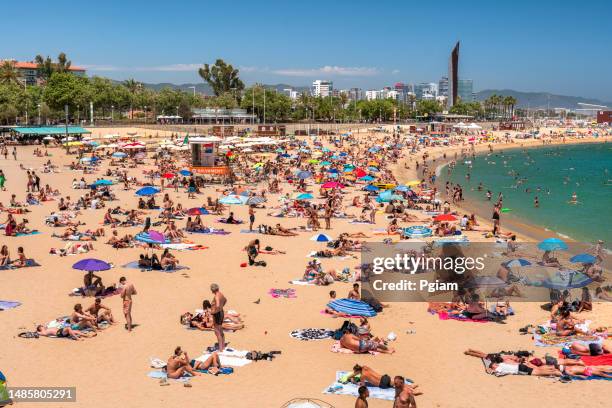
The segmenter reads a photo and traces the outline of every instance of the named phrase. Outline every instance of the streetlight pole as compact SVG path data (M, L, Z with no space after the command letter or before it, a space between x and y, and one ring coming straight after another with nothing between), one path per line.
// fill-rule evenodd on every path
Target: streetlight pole
M38 126L41 126L41 104L39 103L37 104L38 112Z
M111 122L114 122L114 105L111 105Z
M65 110L65 133L66 141L68 141L68 120L69 110L69 106L66 104L64 108Z
M144 105L144 122L146 125L147 121L147 107L148 106Z
M263 105L263 123L265 126L266 122L266 89L264 85L263 90L264 90Z

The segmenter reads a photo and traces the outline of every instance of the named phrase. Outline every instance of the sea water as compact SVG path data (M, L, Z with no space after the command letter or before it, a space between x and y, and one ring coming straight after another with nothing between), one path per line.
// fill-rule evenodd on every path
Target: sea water
M519 148L477 155L476 157L458 158L455 168L449 176L446 167L440 171L440 187L444 196L444 183L448 180L463 187L463 194L468 204L489 217L499 192L503 193L503 207L510 210L502 214L502 229L504 219L513 219L546 229L552 235L590 243L599 239L605 240L605 248L612 248L612 144L607 143L545 146L526 149ZM494 193L490 203L486 198L487 189ZM536 196L540 202L537 209L533 203ZM477 187L482 181L483 188L480 192ZM576 196L575 204L571 201L574 192Z

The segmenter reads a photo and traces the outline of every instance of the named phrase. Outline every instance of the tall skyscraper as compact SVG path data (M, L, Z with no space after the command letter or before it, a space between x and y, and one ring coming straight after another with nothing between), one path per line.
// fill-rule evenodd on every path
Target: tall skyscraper
M470 102L474 101L473 88L473 81L470 79L459 79L457 89L458 87L458 95L462 103L463 102Z
M452 51L449 60L448 85L448 100L447 104L449 108L453 106L457 101L458 93L458 76L459 54L460 42L458 41Z

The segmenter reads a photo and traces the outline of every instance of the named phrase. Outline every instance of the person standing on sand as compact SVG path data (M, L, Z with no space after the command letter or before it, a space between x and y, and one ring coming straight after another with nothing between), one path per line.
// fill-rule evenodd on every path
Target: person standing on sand
M2 170L0 170L0 190L5 191L6 191L5 184L6 181L6 177Z
M219 285L215 283L210 285L211 292L213 293L212 306L211 310L213 317L213 326L214 330L217 340L217 349L220 353L224 350L225 346L225 341L223 329L222 327L224 319L224 307L227 301L225 297L220 291Z
M367 398L369 397L369 391L367 387L363 385L359 387L358 392L359 395L355 403L355 408L367 408L368 406Z
M394 379L394 387L396 392L394 401L393 408L415 408L417 407L415 399L413 393L413 389L407 384L402 376L395 376Z
M255 214L254 207L252 204L249 208L248 212L249 214L249 231L253 231L253 225L255 221Z
M123 312L126 319L126 323L125 327L130 333L132 330L132 317L131 313L132 309L132 295L136 295L137 291L132 283L127 283L127 279L125 277L121 277L119 281L122 287L120 295L123 300Z

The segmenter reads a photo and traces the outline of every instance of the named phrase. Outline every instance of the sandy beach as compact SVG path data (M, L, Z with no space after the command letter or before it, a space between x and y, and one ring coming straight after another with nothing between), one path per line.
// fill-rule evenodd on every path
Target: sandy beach
M216 215L203 216L204 223L231 232L227 235L186 234L185 238L208 249L172 252L187 269L171 273L122 268L125 263L136 261L143 248L115 249L105 243L112 231L107 225L106 235L93 242L93 252L62 257L48 253L51 248L62 248L66 243L51 235L64 230L44 224L44 218L57 208L57 200L27 207L30 212L15 217L29 219L29 227L41 231L39 235L0 238L15 258L19 246L42 266L0 271L0 299L22 302L20 307L0 312L0 367L12 386L69 386L77 388L77 403L51 403L47 406L104 407L161 407L172 406L281 407L285 402L298 397L320 399L336 407L353 407L355 397L323 394L339 370L349 371L356 362L392 376L400 374L416 382L423 394L417 397L418 406L444 408L542 406L562 405L566 407L609 407L610 383L606 381L575 381L566 385L551 379L516 376L497 377L485 373L481 360L462 355L468 347L488 352L503 350L535 350L532 335L519 335L519 327L542 324L549 316L537 303L512 301L515 312L504 324L446 321L428 313L426 303L396 303L371 320L372 332L384 337L391 332L397 333L394 355L344 354L330 352L332 340L300 341L289 337L291 331L303 328L337 329L344 319L322 314L332 289L344 298L351 289L351 283L335 282L330 286L296 286L288 282L302 278L310 251L322 250L323 244L309 240L314 232L299 232L296 237L244 234L245 225L223 225L214 222ZM246 328L225 335L230 347L240 350L283 351L272 361L259 361L235 369L233 375L205 375L192 379L190 389L175 381L164 387L148 376L150 357L166 361L177 345L195 358L216 342L213 331L186 330L179 322L180 314L200 308L204 299L211 299L210 283L217 283L228 300L226 308L240 312ZM137 288L132 312L137 326L131 333L124 331L121 298L113 295L101 301L112 309L117 324L82 342L51 338L20 339L17 333L33 330L36 325L70 314L76 302L88 307L94 299L68 295L83 283L83 273L70 267L83 258L98 258L114 264L114 268L99 273L105 284L116 283L122 275ZM34 146L18 146L17 160L0 158L0 166L7 178L6 191L0 191L0 202L7 207L13 193L24 202L27 169L34 169L41 178L41 185L49 184L74 201L88 190L72 190L72 180L83 177L90 182L104 175L109 163L105 160L95 174L85 174L65 167L77 159L60 147L48 148L51 157L34 157ZM388 219L378 214L376 225L353 225L346 219L332 219L331 235L362 232L370 236L367 241L381 241L371 229L388 227ZM260 254L267 267L240 267L248 258L242 248L254 238L284 254ZM202 205L208 196L217 198L219 186L207 186L196 199L189 199L185 189L166 189L157 199L167 192L175 203L182 203L185 209ZM97 139L108 133L136 133L140 140L170 138L172 132L132 128L94 128L92 136ZM407 154L391 167L400 183L419 178L414 165L424 150L414 155ZM305 218L278 218L266 215L271 209L256 209L256 225L281 223L284 228L298 228L305 225ZM600 326L612 326L612 304L596 303L593 311L580 315ZM117 185L113 189L118 201L107 202L107 207L135 208L139 197ZM84 209L78 217L86 229L100 228L105 209ZM352 269L360 263L359 253L348 259L322 259L323 269ZM457 152L470 146L466 145L425 148L437 166L441 165L443 152L450 158ZM494 143L494 150L542 145L541 140L523 139L508 144ZM295 288L296 298L272 298L267 292L272 288ZM157 169L151 158L142 166L126 169L129 175L143 180L143 170ZM267 206L277 205L280 195L295 193L290 185L281 182L282 193L269 195ZM543 230L536 226L532 235L527 228L519 230L519 241L535 241ZM248 206L238 205L231 208L237 219L248 220ZM610 142L610 138L567 139L565 143ZM369 407L391 407L394 402L371 398ZM58 173L41 172L47 159L59 167ZM118 227L119 235L139 233L140 227ZM470 241L483 241L482 233L467 231ZM536 348L538 356L558 350L554 348ZM354 189L343 197L346 206L357 193ZM487 151L487 142L476 145L476 152ZM155 221L159 213L147 209L147 215ZM359 216L359 209L347 207L347 213ZM489 228L488 219L480 219L481 225ZM6 220L7 212L1 212L0 223ZM178 220L177 227L184 228L185 220ZM38 406L33 403L21 403L17 406ZM363 130L358 137L369 137Z

